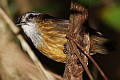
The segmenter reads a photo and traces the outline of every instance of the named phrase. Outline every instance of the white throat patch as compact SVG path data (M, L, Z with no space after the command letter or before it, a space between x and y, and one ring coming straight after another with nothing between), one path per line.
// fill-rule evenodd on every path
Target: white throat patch
M38 47L36 46L41 45L42 41L41 43L42 39L42 37L41 33L38 32L36 26L36 24L32 23L26 23L29 25L22 25L22 28L24 32L25 32L28 37L30 37L30 38L35 46Z

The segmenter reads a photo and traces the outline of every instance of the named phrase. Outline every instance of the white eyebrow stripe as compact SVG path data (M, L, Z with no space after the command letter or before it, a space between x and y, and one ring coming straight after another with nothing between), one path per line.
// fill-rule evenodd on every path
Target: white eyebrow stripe
M35 15L39 15L44 13L34 13L30 12L32 13L29 12L24 15L25 20L30 14Z

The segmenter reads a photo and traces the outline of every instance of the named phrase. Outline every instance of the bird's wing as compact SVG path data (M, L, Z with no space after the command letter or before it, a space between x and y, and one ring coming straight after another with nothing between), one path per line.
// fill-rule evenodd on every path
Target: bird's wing
M56 19L50 19L46 20L42 21L44 22L39 22L38 28L40 33L41 33L41 35L43 39L43 44L37 48L42 52L40 53L42 53L48 57L56 61L61 62L65 62L66 56L63 52L64 48L64 45L67 41L66 37L65 39L66 35L66 34L68 30L68 24L69 26L68 20Z

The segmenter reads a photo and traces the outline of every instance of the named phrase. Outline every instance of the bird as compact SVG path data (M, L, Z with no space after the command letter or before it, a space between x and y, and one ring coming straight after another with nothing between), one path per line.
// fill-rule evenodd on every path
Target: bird
M66 36L67 31L68 33L69 21L69 20L57 18L44 13L33 11L29 12L27 12L21 15L18 19L17 26L21 26L21 27L26 35L30 38L36 48L43 54L49 58L55 61L65 63L66 61L66 54L64 52L64 43L65 45L67 41ZM106 47L103 47L103 43L105 43L109 40L100 37L92 36L91 39L91 49L92 47L91 51L94 52L105 53L108 51L104 48Z

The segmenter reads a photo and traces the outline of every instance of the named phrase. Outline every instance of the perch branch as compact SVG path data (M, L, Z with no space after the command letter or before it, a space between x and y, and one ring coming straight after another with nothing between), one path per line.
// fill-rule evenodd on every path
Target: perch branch
M66 50L68 51L67 58L66 66L64 74L64 80L82 80L83 69L84 70L85 68L86 74L87 72L89 78L91 79L89 80L93 80L93 78L87 66L88 60L87 58L82 52L76 45L76 44L73 43L73 40L75 40L79 43L78 44L82 45L82 46L87 53L88 54L89 54L90 44L90 39L89 34L86 30L85 28L87 27L83 25L85 24L85 23L88 18L88 13L87 9L86 9L82 6L76 3L71 3L71 11L73 11L73 14L71 14L70 24L69 29L69 31L66 37L67 37L68 41L66 45ZM71 39L69 37L70 35Z

